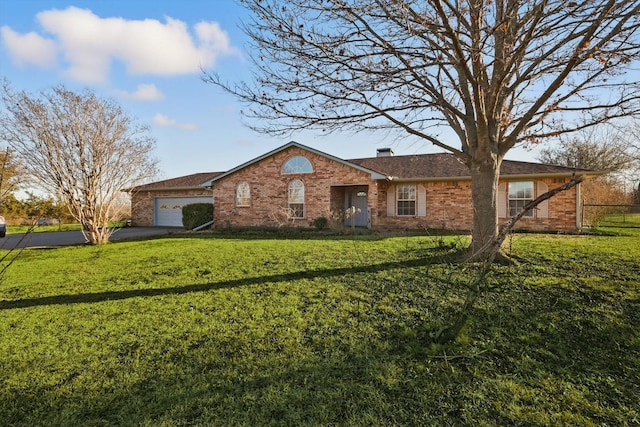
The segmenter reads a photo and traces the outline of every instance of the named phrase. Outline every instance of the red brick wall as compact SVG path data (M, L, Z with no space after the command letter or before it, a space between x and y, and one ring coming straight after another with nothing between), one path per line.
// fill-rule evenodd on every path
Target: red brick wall
M516 225L515 229L542 230L567 231L575 231L578 229L577 224L577 188L575 187L560 193L548 200L548 218L540 218L536 211L533 218L522 218ZM569 181L569 178L545 178L536 180L536 188L540 181L544 182L547 186L549 190L556 188ZM501 219L501 224L505 219ZM536 192L536 196L540 195Z
M322 156L294 147L275 154L226 177L214 183L214 218L216 227L237 226L273 226L282 225L306 227L312 227L315 219L319 217L331 218L332 210L344 208L344 193L340 187L358 185L368 186L368 198L370 208L378 197L376 183L371 181L370 174L358 170ZM285 216L288 205L288 184L295 179L299 179L305 184L305 218L286 220ZM313 165L313 173L305 174L281 174L281 168L287 160L298 155L306 157ZM235 193L237 184L243 181L249 183L251 194L251 202L249 207L235 206Z
M171 197L194 196L211 196L211 191L207 189L203 188L202 189L186 190L145 191L138 192L133 194L131 200L131 208L132 226L154 226L154 200L158 197Z
M387 216L387 191L395 191L394 183L380 183L378 187L378 198L376 208L378 215L377 224L382 228L422 229L426 228L471 231L473 222L473 211L471 203L471 190L470 181L443 181L439 182L431 182L413 183L426 187L426 217L391 216ZM516 225L515 229L570 231L576 231L576 187L552 197L548 202L548 218L538 217L538 213L534 211L534 218L522 218ZM550 190L568 181L568 178L546 178L537 180L545 183ZM507 218L499 218L499 222L503 223ZM508 193L503 199L508 202ZM506 185L504 192L508 192ZM499 182L508 182L507 179Z
M470 230L472 226L473 214L470 195L470 181L443 181L439 182L417 182L412 184L425 186L426 192L426 216L387 216L387 191L395 191L395 183L380 183L379 188L379 196L377 206L379 214L378 222L381 227L391 229L397 228L410 229L423 229L428 228L435 229Z

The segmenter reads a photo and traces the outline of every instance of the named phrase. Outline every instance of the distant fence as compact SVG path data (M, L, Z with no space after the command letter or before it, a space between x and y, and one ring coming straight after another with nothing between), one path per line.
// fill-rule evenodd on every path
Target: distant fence
M619 204L591 204L583 203L582 208L582 225L588 227L609 227L632 228L640 228L640 204L629 204L625 205Z

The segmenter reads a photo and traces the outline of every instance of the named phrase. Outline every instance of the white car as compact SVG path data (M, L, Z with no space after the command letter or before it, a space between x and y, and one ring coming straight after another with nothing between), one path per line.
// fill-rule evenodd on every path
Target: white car
M2 238L6 236L6 221L4 217L2 216L0 216L0 238Z

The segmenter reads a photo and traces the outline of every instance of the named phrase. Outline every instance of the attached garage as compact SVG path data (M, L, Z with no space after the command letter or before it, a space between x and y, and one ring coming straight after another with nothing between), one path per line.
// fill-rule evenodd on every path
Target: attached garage
M156 197L154 203L154 210L155 214L154 223L155 226L182 227L182 207L190 204L201 203L213 203L213 198L209 196L207 197Z
M202 185L222 172L205 172L164 180L143 185L126 190L131 196L131 218L133 226L157 226L182 227L182 208L188 204L199 203L206 203L213 204L213 197L211 189Z

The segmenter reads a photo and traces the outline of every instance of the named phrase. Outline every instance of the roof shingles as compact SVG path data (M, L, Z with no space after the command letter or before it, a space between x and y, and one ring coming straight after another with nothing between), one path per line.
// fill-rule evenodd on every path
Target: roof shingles
M133 188L132 190L137 192L140 191L154 191L178 189L197 189L202 188L202 184L211 179L223 173L224 172L206 172L202 173L198 173L159 181L141 185Z
M366 158L348 160L347 161L396 179L457 179L470 177L470 171L464 163L452 154L444 153ZM503 160L501 168L501 176L553 175L570 175L574 173L591 173L595 171L552 165L517 161Z

